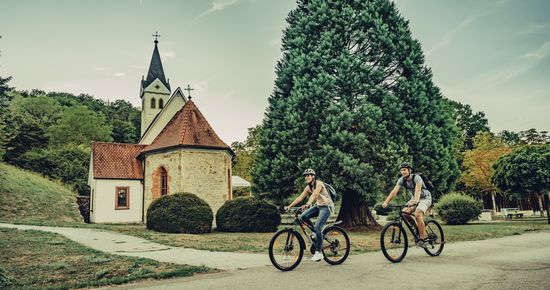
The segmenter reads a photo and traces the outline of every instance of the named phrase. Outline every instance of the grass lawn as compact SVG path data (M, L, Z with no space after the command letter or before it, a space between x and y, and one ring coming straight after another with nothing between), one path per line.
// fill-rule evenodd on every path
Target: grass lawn
M87 248L60 235L38 231L28 231L0 228L0 267L4 269L10 277L11 284L6 289L63 289L126 283L131 281L150 278L155 279L174 277L190 276L196 273L212 271L208 268L164 263L142 258L126 257L108 254Z
M0 221L10 223L16 222L21 223L55 222L76 223L83 223L76 201L76 194L67 186L57 181L54 181L43 177L38 174L28 171L0 162Z
M95 225L78 226L81 227L90 227L109 230L135 236L141 237L161 244L207 250L216 251L246 252L257 253L267 253L267 248L273 233L230 233L214 232L207 234L196 235L190 234L167 234L147 230L144 225ZM480 223L473 223L465 225L443 225L446 241L451 243L459 241L478 240L488 239L520 234L528 232L543 231L550 231L550 226L546 220L536 220L534 221L511 221ZM354 231L348 233L352 244L351 253L359 253L380 250L379 243L380 231Z

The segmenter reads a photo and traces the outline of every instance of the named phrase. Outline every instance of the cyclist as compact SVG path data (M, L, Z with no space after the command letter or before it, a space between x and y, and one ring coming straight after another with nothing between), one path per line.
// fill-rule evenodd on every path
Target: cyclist
M413 168L409 163L404 162L400 164L400 172L402 176L399 179L393 190L391 191L382 205L383 209L387 207L389 202L397 195L401 187L405 187L406 191L411 195L411 200L407 204L407 206L402 210L410 214L414 212L414 218L416 221L416 225L418 229L420 238L419 246L424 246L424 240L426 236L426 232L424 220L423 221L424 216L432 204L432 200L431 193L427 190L421 177L418 175L413 174ZM405 217L409 217L407 214Z
M322 231L323 227L334 210L334 204L323 182L316 179L315 170L307 168L303 173L303 176L307 184L302 193L289 205L285 209L285 210L299 203L310 194L311 194L307 203L301 207L304 208L310 208L301 214L300 219L311 225L312 225L310 218L318 216L314 226L315 236L315 243L316 251L311 260L314 261L320 261L323 257L322 250L323 238ZM311 207L315 201L316 202L315 206Z

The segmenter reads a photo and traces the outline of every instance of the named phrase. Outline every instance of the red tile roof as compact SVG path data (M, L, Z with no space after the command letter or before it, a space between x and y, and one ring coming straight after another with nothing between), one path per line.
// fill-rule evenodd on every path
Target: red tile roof
M93 167L93 177L97 179L109 179L113 178L122 179L143 179L143 173L141 163L137 157L146 145L116 143L94 142L92 145Z
M180 146L203 147L219 149L226 149L230 151L230 147L219 138L202 114L190 99L174 116L151 144L144 148L143 152L153 151L159 149Z

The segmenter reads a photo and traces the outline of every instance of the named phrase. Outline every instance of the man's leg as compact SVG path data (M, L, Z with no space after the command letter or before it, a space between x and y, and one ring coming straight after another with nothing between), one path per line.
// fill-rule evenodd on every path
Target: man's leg
M412 214L414 210L414 207L409 206L409 207L404 208L402 211L409 214L404 214L403 217L410 223L414 226L416 226L416 222L415 218L412 217Z
M420 239L424 239L426 237L426 233L425 224L423 218L424 214L421 209L417 207L414 214L415 214L416 222L417 226L419 231Z

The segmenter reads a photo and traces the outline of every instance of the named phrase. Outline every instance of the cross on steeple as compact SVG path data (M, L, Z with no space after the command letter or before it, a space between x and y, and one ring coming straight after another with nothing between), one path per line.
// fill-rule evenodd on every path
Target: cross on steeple
M156 31L155 34L151 35L154 37L155 37L155 41L154 42L155 44L158 43L158 37L162 36L158 34L158 31Z
M195 89L190 88L190 86L188 83L188 87L183 90L189 91L188 92L188 99L191 100L191 98L190 91Z

